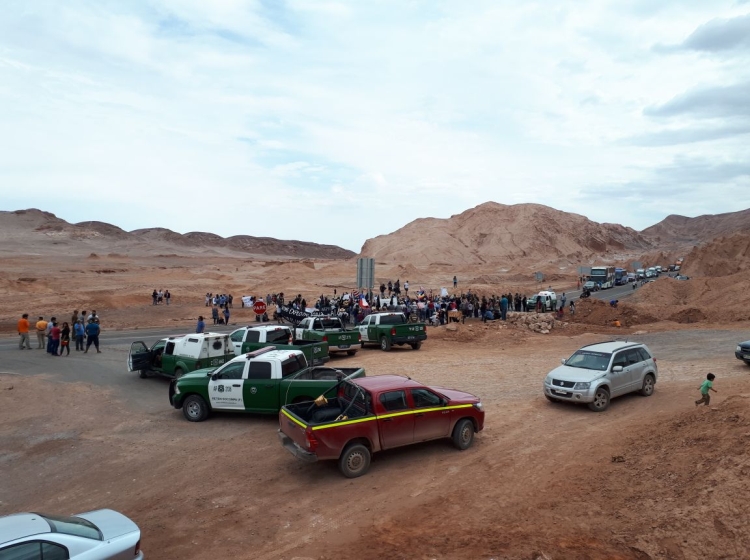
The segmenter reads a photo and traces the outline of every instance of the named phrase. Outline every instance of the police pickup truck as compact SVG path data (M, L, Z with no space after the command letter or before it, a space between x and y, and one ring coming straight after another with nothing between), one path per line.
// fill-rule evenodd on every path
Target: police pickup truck
M403 313L376 313L366 316L358 327L363 348L366 343L378 344L383 351L390 351L392 346L408 344L415 350L419 350L423 341L428 338L425 323L408 323Z
M304 353L309 363L316 365L323 364L329 360L328 342L321 340L293 340L292 330L288 326L276 325L252 326L253 325L237 329L228 335L236 355L245 354L272 345L281 350L299 350Z
M276 414L284 404L308 401L329 390L344 379L352 379L364 376L366 372L361 368L335 368L315 366L310 367L304 354L298 350L279 350L271 346L235 358L218 368L197 370L171 382L169 393L170 404L177 409L181 408L186 419L193 422L204 421L212 411L230 411L267 414Z
M179 335L159 340L149 348L143 341L132 342L128 358L128 371L139 371L141 379L158 375L173 378L179 378L184 374L201 368L216 367L232 359L235 355L227 334L211 333Z
M336 352L345 352L350 356L355 355L358 350L361 349L361 336L358 330L346 330L340 318L336 317L322 317L314 316L303 319L294 329L294 336L296 340L305 340L324 341L328 343L328 354Z

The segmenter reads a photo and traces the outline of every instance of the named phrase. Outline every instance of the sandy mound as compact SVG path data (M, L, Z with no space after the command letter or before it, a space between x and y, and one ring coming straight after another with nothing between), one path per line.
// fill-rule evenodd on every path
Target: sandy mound
M619 303L617 308L611 307L608 302L590 298L577 301L575 315L567 315L569 322L603 326L614 326L615 321L619 321L621 327L626 327L657 322L661 319L656 315L649 312L645 306L632 305L627 303Z
M708 276L712 277L733 275L738 272L750 270L750 231L738 232L732 235L716 239L704 245L694 248L686 257L681 272L690 276Z

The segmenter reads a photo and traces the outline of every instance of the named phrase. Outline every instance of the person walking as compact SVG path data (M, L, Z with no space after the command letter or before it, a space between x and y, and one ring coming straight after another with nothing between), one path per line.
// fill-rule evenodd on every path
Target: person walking
M89 322L85 329L87 337L86 348L83 353L87 353L89 349L92 344L96 347L97 353L101 353L99 346L100 325L93 320L89 320Z
M713 382L715 379L715 375L712 373L708 373L705 381L700 385L699 389L702 396L699 400L695 401L696 407L705 402L705 406L709 406L710 402L710 396L709 391L718 392L713 387Z
M29 335L29 331L30 327L28 319L28 314L24 313L21 319L19 319L17 326L19 337L19 349L23 350L25 348L32 350Z
M195 333L203 333L205 329L205 324L203 316L199 316L198 319Z
M63 322L60 337L60 344L59 355L62 356L63 354L63 350L67 352L66 356L69 356L70 352L69 348L71 331L69 324L67 322Z
M45 348L46 344L47 323L41 315L35 325L35 327L37 334L38 345L38 349L42 349Z
M76 351L84 351L84 341L85 331L82 317L73 325L76 347Z
M571 301L569 307L571 316L575 314L575 301Z
M229 309L226 305L223 311L223 312L223 313L225 324L225 325L229 325L230 313Z

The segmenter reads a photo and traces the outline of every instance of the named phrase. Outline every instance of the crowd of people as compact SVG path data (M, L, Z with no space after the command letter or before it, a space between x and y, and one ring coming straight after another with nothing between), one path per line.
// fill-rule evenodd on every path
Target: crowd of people
M75 350L87 353L90 347L94 344L97 353L101 353L99 343L99 335L101 331L100 318L94 309L88 316L86 311L74 310L70 322L65 321L61 322L54 316L47 320L41 315L32 327L28 313L24 313L18 323L19 349L32 349L32 343L31 332L36 332L37 344L37 349L45 349L48 354L55 356L70 356L70 342L75 341Z
M152 293L152 305L159 305L166 302L166 306L170 304L171 296L169 290L161 290L163 289L158 290L154 289Z

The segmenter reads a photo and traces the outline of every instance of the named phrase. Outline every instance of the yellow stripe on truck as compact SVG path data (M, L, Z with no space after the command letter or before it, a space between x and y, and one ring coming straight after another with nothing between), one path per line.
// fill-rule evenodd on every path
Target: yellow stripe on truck
M306 424L305 424L294 417L290 414L284 409L282 407L282 413L293 422L299 426L304 429L306 429Z
M381 415L336 422L324 425L317 426L313 426L312 430L318 430L364 422L381 419L385 419L399 416L403 416L413 414L419 414L427 412L469 408L473 406L472 404L464 404L445 407L426 408L403 411ZM301 424L303 427L307 427ZM295 420L298 424L300 423Z

